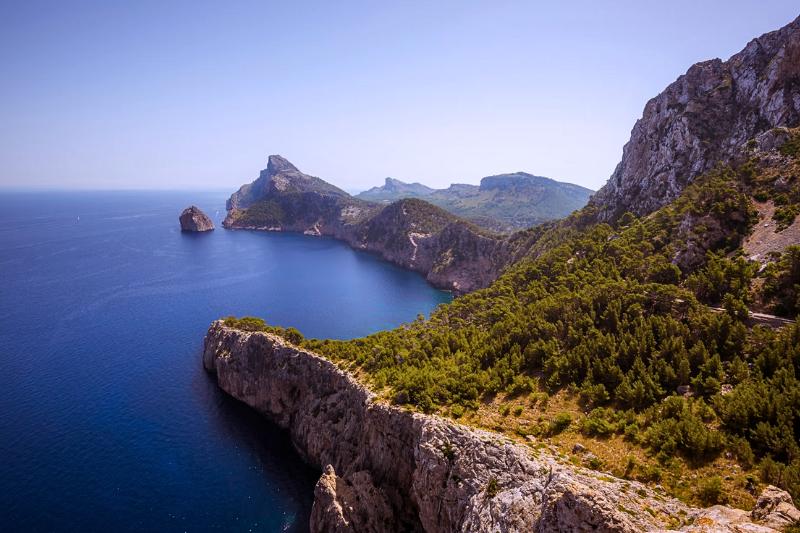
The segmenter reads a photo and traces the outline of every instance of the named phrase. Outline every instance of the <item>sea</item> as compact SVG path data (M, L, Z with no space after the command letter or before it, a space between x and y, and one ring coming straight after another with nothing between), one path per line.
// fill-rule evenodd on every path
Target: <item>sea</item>
M300 461L285 432L219 390L201 366L202 337L213 320L227 316L260 316L271 324L297 328L308 337L347 339L398 326L451 300L451 294L432 288L422 277L331 239L292 234L222 229L225 191L17 191L0 193L0 531L84 532L123 531L306 531L318 472ZM218 229L204 234L181 233L178 222L179 212L194 203L213 219Z

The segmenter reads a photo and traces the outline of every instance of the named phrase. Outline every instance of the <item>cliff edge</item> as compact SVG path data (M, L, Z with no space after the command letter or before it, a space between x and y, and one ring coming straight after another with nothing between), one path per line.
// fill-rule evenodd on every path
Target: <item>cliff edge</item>
M676 530L702 532L772 532L799 515L788 494L770 487L752 513L720 506L696 510L634 481L625 481L560 462L557 456L516 443L490 432L469 428L435 416L425 415L376 402L374 394L327 359L295 346L272 334L237 330L217 321L212 324L204 340L203 366L216 377L220 388L288 430L295 447L306 461L324 471L316 487L310 527L312 531L418 531L441 532L470 531L566 531L634 532Z

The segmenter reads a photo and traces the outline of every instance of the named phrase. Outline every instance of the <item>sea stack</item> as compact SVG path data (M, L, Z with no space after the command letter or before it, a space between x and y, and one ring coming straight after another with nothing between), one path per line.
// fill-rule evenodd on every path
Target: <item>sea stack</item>
M201 232L210 231L214 229L213 223L209 217L197 207L193 205L183 210L179 218L182 231L189 232Z

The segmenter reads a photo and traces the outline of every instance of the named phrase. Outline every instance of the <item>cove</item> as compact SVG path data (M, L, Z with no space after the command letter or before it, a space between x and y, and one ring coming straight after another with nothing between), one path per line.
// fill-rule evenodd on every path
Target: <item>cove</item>
M0 438L1 498L5 526L13 530L42 531L106 530L123 531L305 531L318 472L302 464L284 433L219 390L198 361L204 333L213 320L228 315L256 315L275 325L294 326L310 337L351 338L399 325L451 299L449 294L434 289L420 277L331 239L288 234L222 230L220 226L227 192L20 192L0 194ZM202 207L219 227L208 235L181 234L176 219L181 210L192 202Z

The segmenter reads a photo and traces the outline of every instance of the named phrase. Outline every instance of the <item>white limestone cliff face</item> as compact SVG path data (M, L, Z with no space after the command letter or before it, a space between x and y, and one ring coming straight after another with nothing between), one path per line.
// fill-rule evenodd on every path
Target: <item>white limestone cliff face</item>
M661 93L646 104L642 117L634 125L629 142L624 146L622 159L606 185L596 193L589 203L598 207L600 220L609 220L627 211L640 215L645 215L670 202L696 177L718 164L734 159L748 140L775 127L793 127L800 124L800 17L785 27L752 40L743 50L725 62L716 59L696 64Z
M310 527L315 532L354 532L417 531L441 532L584 531L615 532L663 531L672 527L694 532L776 531L751 520L773 523L798 511L782 494L768 496L754 515L724 507L696 510L636 482L618 480L560 462L556 457L513 442L497 434L465 427L452 421L378 403L370 391L327 359L295 346L274 335L233 330L218 320L211 326L204 341L203 366L215 375L220 387L289 431L296 449L306 461L324 471L316 487Z

